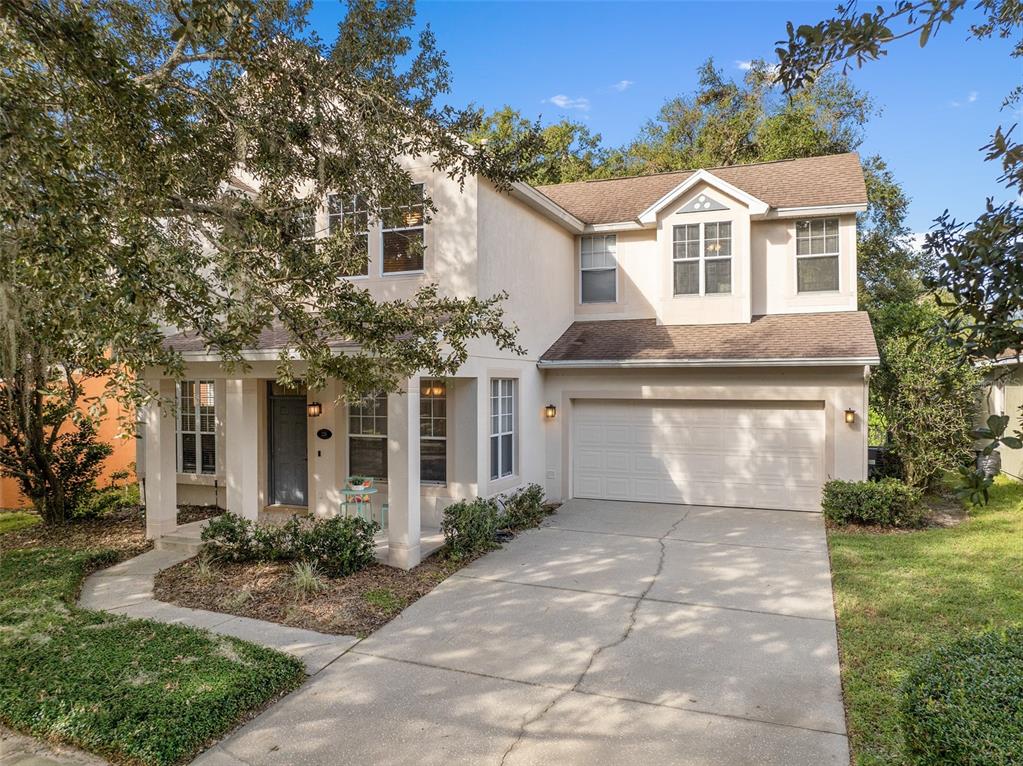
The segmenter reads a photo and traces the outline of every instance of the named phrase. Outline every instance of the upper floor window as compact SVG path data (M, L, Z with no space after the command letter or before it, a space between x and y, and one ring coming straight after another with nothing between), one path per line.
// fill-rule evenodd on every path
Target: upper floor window
M368 212L365 200L360 195L330 195L328 199L328 214L329 234L334 235L344 227L352 238L352 255L360 259L361 266L346 273L341 276L368 276L368 258L369 228Z
M177 431L178 469L180 473L212 475L216 473L216 418L214 384L213 380L186 380L179 383L177 387L178 403Z
M617 298L616 234L605 236L581 236L580 265L580 303L616 302Z
M732 223L726 221L673 226L673 295L725 294L731 293Z
M837 218L815 219L796 221L797 292L837 291L839 287L839 222Z
M424 241L425 219L424 184L414 184L413 189L413 196L420 201L407 206L385 210L383 214L382 229L382 273L387 274L422 271L424 267Z

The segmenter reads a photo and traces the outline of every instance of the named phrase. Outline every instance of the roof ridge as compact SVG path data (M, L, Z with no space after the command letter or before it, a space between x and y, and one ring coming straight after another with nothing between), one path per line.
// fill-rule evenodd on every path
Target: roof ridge
M692 174L701 170L711 171L724 169L753 167L786 163L835 158L850 155L858 155L857 150L833 154L808 156L748 163L737 163L729 165L721 165L663 171L651 173L643 173L605 178L585 179L578 181L542 185L533 188L539 189L561 187L577 184L593 184L612 181L618 181L686 173Z

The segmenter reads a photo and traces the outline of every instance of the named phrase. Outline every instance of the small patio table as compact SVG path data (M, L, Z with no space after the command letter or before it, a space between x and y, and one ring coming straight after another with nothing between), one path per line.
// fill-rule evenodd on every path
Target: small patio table
M360 489L345 488L341 490L342 497L341 510L344 515L352 515L353 509L355 515L368 521L373 521L372 495L377 494L377 490L374 486Z

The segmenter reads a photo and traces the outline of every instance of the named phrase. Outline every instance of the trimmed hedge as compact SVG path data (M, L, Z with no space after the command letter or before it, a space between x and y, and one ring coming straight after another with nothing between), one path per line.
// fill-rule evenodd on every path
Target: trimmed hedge
M513 531L517 531L538 526L548 514L548 510L544 504L545 494L544 490L540 485L533 483L502 498L503 508L503 525Z
M330 577L348 576L374 563L375 535L379 528L376 523L357 517L338 517L318 520L304 524L295 516L281 526L262 525L228 512L212 520L203 531L202 539L210 553L215 559L239 562L244 561L305 561L316 565L318 570Z
M934 650L920 658L904 684L900 715L907 755L912 766L1007 766L1023 763L1023 629L1017 628L1002 632L991 632L960 640Z
M828 520L842 524L852 523L878 525L890 527L919 527L924 521L924 510L920 503L922 492L918 489L907 485L896 479L888 478L877 481L851 481L833 480L825 483L822 501L823 513Z
M451 558L456 559L478 555L496 548L497 544L495 539L499 525L498 505L494 499L476 498L470 501L464 500L451 504L444 509L442 528Z

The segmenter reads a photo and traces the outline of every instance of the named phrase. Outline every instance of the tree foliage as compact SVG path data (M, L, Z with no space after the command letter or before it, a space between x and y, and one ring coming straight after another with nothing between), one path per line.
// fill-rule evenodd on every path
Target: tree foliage
M741 82L730 79L709 59L698 69L698 86L693 93L672 98L665 103L656 117L645 124L636 140L623 149L615 161L625 172L637 174L824 155L850 151L862 141L862 127L872 112L871 100L842 77L821 77L813 87L790 99L782 95L773 69L760 60L754 63Z
M939 337L956 347L962 365L1019 352L1023 347L1023 323L1019 320L1023 295L1023 146L1013 136L1015 126L996 125L985 149L987 160L1000 164L1000 179L1008 189L1007 201L986 200L983 213L971 222L959 222L946 211L938 216L926 240L925 252L937 265L929 285L944 308ZM810 86L836 63L861 66L884 56L893 42L914 36L923 48L933 35L960 15L966 7L964 0L899 0L859 13L854 2L839 6L836 15L815 25L787 26L788 39L779 43L780 79L789 93ZM970 36L978 40L1015 38L1009 56L1017 61L1023 57L1023 4L1016 0L980 0L976 6L983 19L969 27ZM1005 435L1006 421L998 420L975 434L987 440L986 454L1000 446L1016 448L1019 438ZM985 497L991 480L979 470L965 473L964 490L975 500ZM1023 83L1006 95L1002 109L1014 108L1023 97Z
M391 387L417 369L451 375L467 357L467 342L486 335L502 349L516 351L515 332L503 322L500 295L455 299L429 284L408 299L380 303L355 282L336 278L365 259L349 232L309 232L308 216L330 193L359 194L374 217L415 201L404 159L418 158L456 181L481 173L502 187L517 176L497 154L459 139L480 124L478 110L457 111L438 102L448 88L449 71L429 29L411 38L412 0L350 2L334 43L327 45L305 29L309 3L302 0L102 0L92 3L7 0L0 5L0 214L0 386L36 385L26 396L40 400L38 364L111 374L111 389L139 403L151 395L138 373L149 367L180 374L182 360L161 342L166 326L196 333L230 365L239 364L265 328L282 327L290 341L280 355L278 375L284 381L296 376L292 358L305 360L301 374L313 388L329 377L344 379L349 395ZM48 426L35 414L21 425L25 440L41 441ZM335 345L341 338L358 345L342 354Z
M533 185L555 184L581 180L594 176L608 158L609 150L602 146L600 134L594 134L582 123L566 119L544 126L538 120L533 122L523 117L520 111L506 105L485 117L479 127L468 136L473 145L484 146L516 170L523 180Z

